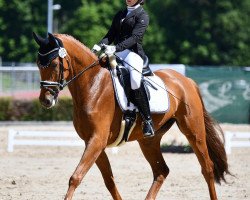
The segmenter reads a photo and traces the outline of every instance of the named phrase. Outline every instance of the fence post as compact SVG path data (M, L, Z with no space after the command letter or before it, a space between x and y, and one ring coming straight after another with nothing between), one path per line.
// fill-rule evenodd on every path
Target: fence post
M9 152L13 152L14 150L14 139L16 132L15 130L11 129L10 128L8 135L8 146L7 151Z
M2 76L3 72L1 70L0 73L0 93L3 92L3 74ZM1 66L1 65L0 64L0 66Z
M2 73L4 73L0 71L0 93L3 92L3 76ZM2 67L2 58L0 55L0 67Z
M27 85L28 90L32 90L32 73L30 73L26 72L26 77L27 83L28 87Z
M232 144L231 140L233 136L233 133L231 132L224 132L226 133L225 136L225 150L227 154L231 154L231 145L232 147L231 143Z
M10 67L12 67L11 72L11 79L12 79L10 87L11 87L10 89L12 96L14 94L14 90L16 87L16 75L15 77L16 73L15 68L15 64L16 63L12 62L12 66Z

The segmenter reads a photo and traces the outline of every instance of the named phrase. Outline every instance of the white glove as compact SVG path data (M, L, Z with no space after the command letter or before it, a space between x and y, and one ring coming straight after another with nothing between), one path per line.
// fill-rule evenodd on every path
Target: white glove
M101 49L101 47L99 45L95 44L92 49L91 51L95 53L99 52Z
M105 53L109 56L113 55L116 51L116 47L111 45L107 45L105 51Z

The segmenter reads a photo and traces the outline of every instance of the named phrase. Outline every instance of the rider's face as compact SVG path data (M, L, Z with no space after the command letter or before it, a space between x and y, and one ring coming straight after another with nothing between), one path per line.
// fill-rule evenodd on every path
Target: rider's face
M138 0L126 0L127 7L128 6L132 6L136 4Z

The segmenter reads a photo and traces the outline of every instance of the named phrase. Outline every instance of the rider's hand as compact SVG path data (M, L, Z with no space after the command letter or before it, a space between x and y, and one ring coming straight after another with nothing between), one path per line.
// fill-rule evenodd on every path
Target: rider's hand
M109 56L113 55L116 51L116 47L111 45L107 45L105 51L105 53Z
M101 51L101 47L99 45L95 44L92 49L91 51L94 53L99 53L97 52Z

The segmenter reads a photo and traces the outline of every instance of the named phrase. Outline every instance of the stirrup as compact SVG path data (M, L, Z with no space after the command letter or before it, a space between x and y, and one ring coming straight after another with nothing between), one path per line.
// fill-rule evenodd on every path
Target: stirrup
M154 135L154 130L152 120L146 120L142 123L143 127L143 132L144 138L149 138L154 136L155 134Z

